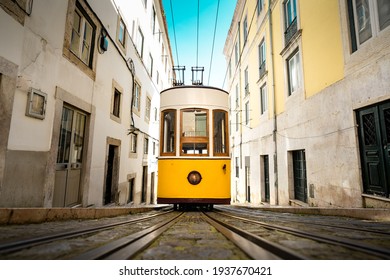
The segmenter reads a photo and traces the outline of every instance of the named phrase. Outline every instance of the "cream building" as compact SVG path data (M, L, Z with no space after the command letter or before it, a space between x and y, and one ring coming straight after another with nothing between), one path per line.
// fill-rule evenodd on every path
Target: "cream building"
M390 207L390 79L390 2L378 0L323 0L319 1L301 0L238 0L224 50L228 65L228 82L224 87L230 94L231 111L232 175L232 202L239 203L278 205L298 205L320 207Z
M0 207L67 207L156 203L157 160L159 141L159 92L170 85L172 64L171 52L161 0L133 1L130 8L125 0L103 1L73 0L66 1L29 0L0 0L0 34L3 39L0 48Z

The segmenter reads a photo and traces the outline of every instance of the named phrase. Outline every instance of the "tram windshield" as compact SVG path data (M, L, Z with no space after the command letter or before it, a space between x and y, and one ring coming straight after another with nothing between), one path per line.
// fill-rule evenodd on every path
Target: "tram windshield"
M208 142L208 110L202 109L186 109L181 111L181 155L208 155L209 151L208 150L209 143Z

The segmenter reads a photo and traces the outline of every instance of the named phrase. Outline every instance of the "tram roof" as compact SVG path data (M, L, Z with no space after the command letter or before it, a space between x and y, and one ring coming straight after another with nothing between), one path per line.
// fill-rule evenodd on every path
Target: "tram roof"
M194 88L210 89L214 90L218 90L223 92L229 95L230 94L226 91L220 88L210 86L196 85L184 85L182 86L177 86L171 87L161 91L160 94L164 93L163 92L175 89Z

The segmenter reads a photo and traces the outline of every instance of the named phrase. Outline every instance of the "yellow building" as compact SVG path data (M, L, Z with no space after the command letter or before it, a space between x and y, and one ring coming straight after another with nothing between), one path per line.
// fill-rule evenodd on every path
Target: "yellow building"
M230 94L230 107L232 158L232 198L234 203L244 203L282 205L298 205L322 207L390 207L390 41L390 2L378 0L238 0L224 50L228 65L228 81L224 87Z

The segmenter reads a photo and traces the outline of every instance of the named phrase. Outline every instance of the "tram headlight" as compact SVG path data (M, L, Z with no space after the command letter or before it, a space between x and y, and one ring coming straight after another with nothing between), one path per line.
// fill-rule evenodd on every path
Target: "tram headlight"
M201 174L197 171L192 171L188 174L187 178L188 182L193 185L196 185L200 183L202 179L202 178Z

